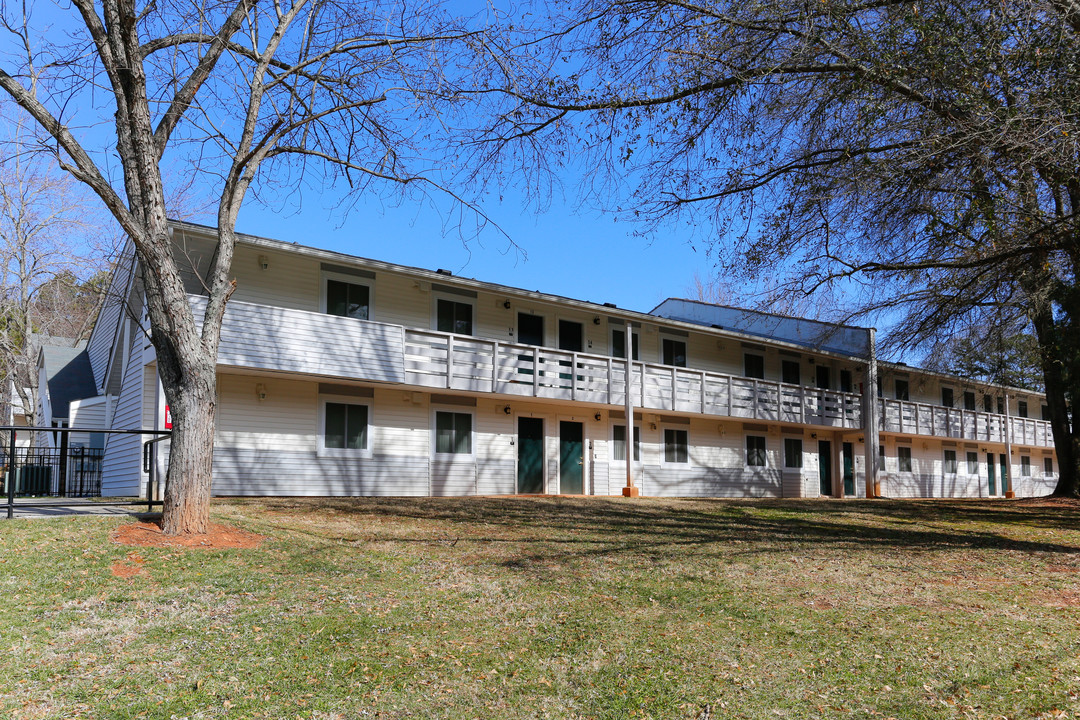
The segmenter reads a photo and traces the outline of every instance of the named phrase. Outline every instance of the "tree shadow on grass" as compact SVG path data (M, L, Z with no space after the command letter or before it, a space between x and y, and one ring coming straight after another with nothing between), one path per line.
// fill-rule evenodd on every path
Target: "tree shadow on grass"
M332 513L348 517L433 523L432 532L403 536L388 527L385 533L364 531L367 540L409 543L451 542L522 545L534 561L632 554L656 560L681 549L733 558L760 553L828 547L849 552L902 549L906 552L975 549L990 549L1056 555L1059 561L1080 554L1080 532L1064 540L1022 537L1032 529L1077 530L1075 508L989 501L929 501L651 500L627 501L619 498L505 497L495 498L277 498L249 502L284 515ZM311 535L330 541L356 541L357 537L339 537L329 531L304 530Z

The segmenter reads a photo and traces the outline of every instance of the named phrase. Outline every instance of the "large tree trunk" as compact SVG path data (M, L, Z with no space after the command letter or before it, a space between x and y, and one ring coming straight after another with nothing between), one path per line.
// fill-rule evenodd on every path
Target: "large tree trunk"
M1038 339L1040 362L1043 372L1047 404L1058 464L1059 480L1053 495L1060 497L1080 497L1080 439L1077 435L1074 423L1070 421L1069 398L1080 398L1080 387L1076 387L1079 376L1065 367L1069 353L1063 341L1060 321L1055 318L1049 301L1039 298L1032 305L1031 319ZM1075 316L1065 307L1066 319Z
M216 380L213 363L208 368L200 367L186 373L178 384L171 383L165 389L173 420L173 426L163 510L162 529L168 535L207 533L212 474L213 447L216 405L215 400Z

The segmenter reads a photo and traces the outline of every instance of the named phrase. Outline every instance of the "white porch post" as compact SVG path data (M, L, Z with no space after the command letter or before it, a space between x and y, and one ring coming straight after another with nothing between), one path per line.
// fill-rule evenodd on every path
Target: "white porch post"
M877 390L878 369L876 361L875 330L871 327L867 331L868 352L867 367L863 392L864 409L863 418L866 498L876 497L880 470L880 459L878 451L880 442L879 433Z
M1014 497L1014 492L1011 480L1012 461L1011 456L1011 421L1009 403L1009 395L1007 391L1004 394L1005 424L1005 431L1004 436L1007 461L1004 470L1004 476L1002 480L1004 484L1003 493L1006 497Z
M633 470L634 428L632 382L633 369L632 346L632 323L628 320L625 325L625 357L626 361L625 384L626 448L625 452L626 462L626 484L622 491L623 497L639 497L639 489L634 485Z

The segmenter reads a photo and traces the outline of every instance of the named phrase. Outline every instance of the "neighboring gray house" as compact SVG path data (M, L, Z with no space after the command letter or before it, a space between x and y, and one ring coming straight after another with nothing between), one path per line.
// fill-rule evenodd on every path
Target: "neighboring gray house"
M633 470L642 495L752 497L864 496L867 489L888 496L978 497L1004 494L1003 466L1017 495L1046 495L1056 483L1056 461L1048 423L1041 419L1042 396L873 360L873 331L675 299L643 313L251 236L240 236L233 267L237 287L226 312L220 351L213 493L220 495L469 495L530 493L620 495L626 475L626 331L632 331ZM92 381L84 400L69 403L74 414L97 409L111 428L159 430L168 422L153 350L137 319L144 316L138 267L129 249L85 351ZM106 443L102 494L132 495L145 491L138 436L112 436ZM198 317L204 302L199 277L216 250L214 230L186 223L172 224L177 255L187 266L189 297Z

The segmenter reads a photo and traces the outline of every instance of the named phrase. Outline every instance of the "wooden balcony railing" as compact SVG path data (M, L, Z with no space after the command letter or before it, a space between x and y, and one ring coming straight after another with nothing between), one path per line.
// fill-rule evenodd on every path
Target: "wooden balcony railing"
M406 383L428 387L614 405L623 405L626 383L626 362L620 359L443 333L404 328ZM757 420L820 425L855 429L861 427L861 399L858 395L650 363L634 362L631 390L635 407L661 411L696 413Z
M913 402L879 398L879 430L887 432L1000 443L1005 443L1006 420L1010 423L1010 441L1015 444L1038 447L1053 447L1053 438L1049 422L1029 418L1009 417L999 414L945 407Z

